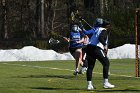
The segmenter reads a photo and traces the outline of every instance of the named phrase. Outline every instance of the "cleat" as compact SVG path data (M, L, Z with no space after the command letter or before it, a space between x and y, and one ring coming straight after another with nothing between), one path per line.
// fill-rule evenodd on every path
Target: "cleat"
M73 75L76 75L74 76L78 75L79 71L74 71Z
M94 86L90 84L87 86L87 90L92 90L96 88L92 87Z
M114 88L116 86L114 85L113 85L108 82L109 83L104 83L104 86L102 87L107 88Z
M87 70L87 68L86 67L82 67L79 72L79 74L84 74Z

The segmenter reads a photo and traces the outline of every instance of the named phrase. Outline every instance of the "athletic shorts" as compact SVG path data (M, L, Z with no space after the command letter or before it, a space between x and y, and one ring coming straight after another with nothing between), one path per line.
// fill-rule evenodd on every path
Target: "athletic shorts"
M88 46L83 46L82 48L82 52L86 52L86 47Z
M77 49L82 49L82 47L77 47L73 48L69 47L69 50L72 55Z

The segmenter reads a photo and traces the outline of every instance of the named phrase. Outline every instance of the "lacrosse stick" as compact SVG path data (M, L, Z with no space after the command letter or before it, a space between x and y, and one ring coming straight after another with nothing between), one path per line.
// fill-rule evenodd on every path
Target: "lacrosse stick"
M48 42L50 43L48 44L56 44L60 43L60 41L56 39L52 38L50 38Z
M60 40L56 39L55 39L51 37L48 42L50 43L48 44L57 44L61 43L60 38L66 40L66 37L62 36L63 35L58 35L59 39Z
M84 19L80 19L83 21L91 28L94 28Z

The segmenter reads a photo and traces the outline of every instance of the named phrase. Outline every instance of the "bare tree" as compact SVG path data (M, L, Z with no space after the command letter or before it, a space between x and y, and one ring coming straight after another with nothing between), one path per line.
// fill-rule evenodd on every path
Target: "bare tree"
M52 12L53 12L52 15L53 13L52 19L51 28L53 32L54 28L54 23L56 15L56 12L57 0L54 0L52 4L52 9L53 7Z
M88 10L94 9L94 6L95 0L84 0L84 4L85 8L90 9Z
M100 13L102 17L104 14L104 0L100 0Z
M6 7L7 9L6 4L6 0L2 0L2 4L3 10L2 12L3 16L3 27L4 35L4 39L8 39L8 35L7 24L7 11Z
M44 39L46 37L45 34L44 30L45 31L44 25L45 27L44 23L45 25L44 21L45 23L44 16L44 7L45 5L44 0L41 0L41 35Z
M36 23L34 36L35 38L40 37L40 31L41 33L40 24L40 0L36 0L36 6L35 11L36 9L35 15L35 19Z
M105 8L108 12L108 0L106 0L104 1L105 5Z

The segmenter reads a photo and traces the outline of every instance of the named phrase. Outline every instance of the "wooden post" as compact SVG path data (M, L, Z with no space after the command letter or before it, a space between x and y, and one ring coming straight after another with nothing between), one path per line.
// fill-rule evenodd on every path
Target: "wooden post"
M136 40L136 44L135 48L136 52L135 50L136 54L135 65L135 70L136 78L140 77L139 76L139 56L137 55L139 55L138 51L139 53L138 46L138 11L140 11L140 9L138 7L135 11L135 30Z

